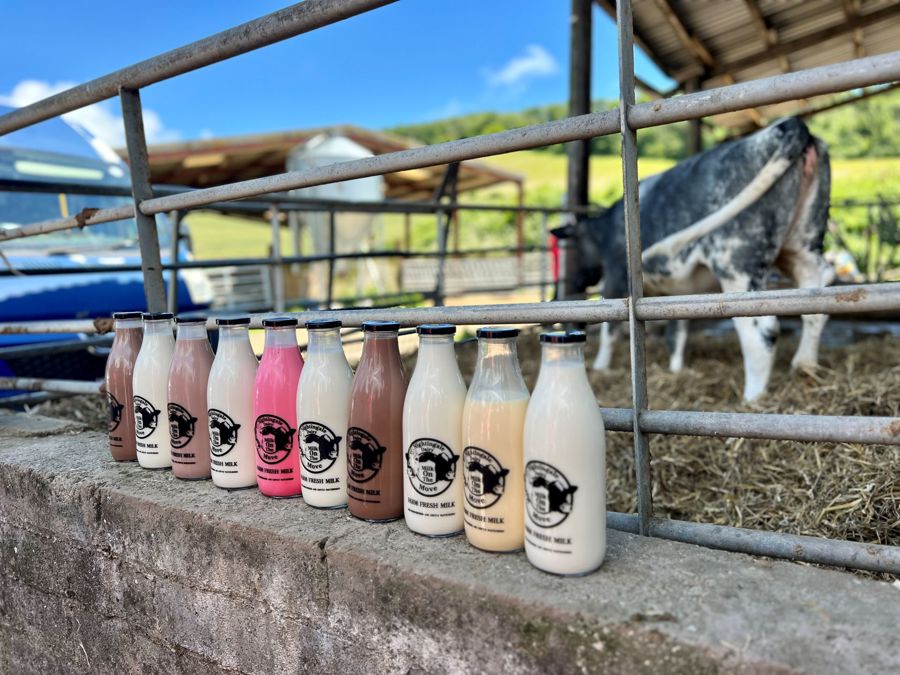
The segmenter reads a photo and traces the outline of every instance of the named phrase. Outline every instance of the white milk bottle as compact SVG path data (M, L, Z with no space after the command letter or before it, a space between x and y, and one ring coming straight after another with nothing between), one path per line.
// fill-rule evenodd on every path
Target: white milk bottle
M524 542L523 436L525 415L530 395L521 374L517 358L516 341L519 331L513 328L486 327L478 330L479 352L475 373L465 403L463 418L464 519L467 539L474 546L487 551L508 552L521 550Z
M256 448L254 434L253 395L258 362L249 339L249 316L218 318L219 340L217 352L210 372L207 389L209 437L212 480L216 486L228 489L250 488L257 486L256 469Z
M306 362L300 376L297 394L298 441L300 446L302 497L308 505L319 508L339 508L347 506L347 460L346 449L350 402L353 374L343 350L340 333L341 322L337 320L317 320L307 322L308 338Z
M450 536L463 531L462 418L466 395L466 387L457 363L454 345L455 326L447 323L418 326L419 349L415 368L406 395L403 410L404 515L407 526L414 532L429 536Z
M541 333L542 356L539 376L528 408L525 425L525 484L526 502L525 547L528 560L539 569L561 575L582 575L597 569L603 561L606 547L606 465L605 429L596 399L586 374L584 362L585 333L577 331Z
M167 312L143 314L144 329L142 345L134 366L133 377L133 404L137 457L141 467L151 469L164 469L172 467L171 448L167 415L167 386L170 367L175 345L172 322L173 314Z

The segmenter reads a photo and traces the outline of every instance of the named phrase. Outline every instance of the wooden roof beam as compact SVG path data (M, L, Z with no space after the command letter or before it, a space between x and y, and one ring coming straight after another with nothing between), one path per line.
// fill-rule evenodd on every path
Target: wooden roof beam
M796 113L796 115L804 118L828 111L896 90L900 88L900 82L894 82L892 84L878 88L871 88L859 94L846 97L820 106L807 108Z
M677 80L676 74L659 57L653 50L639 32L637 26L634 26L633 33L634 41L659 69L668 76ZM595 0L595 3L611 18L615 21L617 16L616 9L615 0Z
M744 0L753 21L764 42L766 48L779 44L779 37L777 31L763 14L760 8L757 0ZM790 72L791 68L787 55L779 55L778 60L780 69L784 73Z
M667 20L682 43L694 56L697 60L707 68L711 68L715 66L716 62L712 55L708 50L703 43L691 34L686 27L682 19L677 13L668 0L655 0L657 6Z
M856 58L862 58L866 56L866 52L864 42L864 28L860 27L853 31L852 41L854 46L854 54ZM862 4L862 0L842 0L843 7L845 16L848 21L859 15Z

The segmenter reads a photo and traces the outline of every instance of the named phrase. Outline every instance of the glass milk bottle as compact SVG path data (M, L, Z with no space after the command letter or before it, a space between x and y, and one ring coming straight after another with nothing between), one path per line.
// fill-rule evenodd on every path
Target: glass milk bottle
M298 428L298 440L300 447L302 495L308 505L320 508L337 508L347 506L347 474L346 443L353 375L342 346L339 320L318 320L307 322L308 340L306 361L300 379L296 397Z
M464 451L463 458L465 503L464 510L465 533L469 542L480 549L497 552L521 551L524 541L523 436L525 415L530 395L522 377L517 358L516 341L519 331L513 328L487 327L478 330L479 352L475 373L465 403L462 426Z
M466 395L466 387L457 363L454 345L455 326L449 324L419 325L419 349L415 369L409 383L403 410L404 486L404 515L407 526L414 532L429 536L448 536L463 531L462 428L462 418Z
M378 522L395 520L403 516L403 449L402 418L406 384L399 353L398 339L399 323L387 321L372 321L363 323L364 339L363 352L353 381L347 438L348 502L350 513L358 518Z
M167 312L143 314L144 328L142 345L134 366L133 379L133 409L137 456L140 467L152 469L171 468L171 449L166 415L168 375L175 344L172 328L172 314Z
M229 489L256 487L256 446L253 432L255 418L253 414L254 383L256 378L258 363L249 339L250 317L217 318L219 330L218 348L210 371L207 391L209 447L213 483L219 487Z
M531 564L545 571L563 575L581 575L595 570L603 562L606 545L606 504L605 429L596 399L586 374L584 360L585 332L547 332L541 335L542 353L540 372L526 415L525 432L526 554Z
M263 324L266 330L264 350L255 381L254 400L254 430L257 454L256 462L258 486L262 494L272 497L287 498L300 496L301 490L299 451L296 432L297 428L296 406L297 388L303 365L296 338L297 319L288 317L264 319Z
M176 317L177 335L168 380L168 402L167 406L170 440L172 451L172 469L176 478L187 480L200 480L210 478L210 458L207 416L207 389L208 379L214 356L207 334L206 317L180 317Z
M115 461L132 461L137 459L135 441L134 421L132 397L133 373L134 365L142 343L141 312L118 312L113 314L115 325L115 334L113 344L107 360L105 372L105 384L109 415L108 426L108 437L111 454Z

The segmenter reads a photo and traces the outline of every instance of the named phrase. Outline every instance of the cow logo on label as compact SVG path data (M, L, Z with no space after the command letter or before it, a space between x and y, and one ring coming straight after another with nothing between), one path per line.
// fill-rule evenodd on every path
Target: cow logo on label
M299 425L298 439L300 444L302 465L304 470L310 473L322 473L333 466L338 457L341 437L334 434L330 428L317 422L308 421Z
M135 395L133 398L133 404L135 423L135 433L137 438L144 439L151 435L156 429L158 425L160 410L155 408L151 402L140 396Z
M470 446L465 448L463 455L464 465L464 484L466 501L473 507L482 509L491 507L501 498L504 492L509 469L504 468L494 456L480 448Z
M574 503L574 495L578 486L571 485L565 476L551 465L538 461L530 461L526 464L525 475L526 509L529 519L534 525L545 528L552 528L562 523L572 511Z
M421 438L413 441L406 452L407 472L410 484L418 493L424 496L436 496L441 494L449 488L455 478L459 456L454 454L448 446L437 439L427 438Z
M108 432L112 432L116 430L121 422L124 405L119 403L115 397L111 392L107 391L107 399L109 416L108 423Z
M349 427L347 436L348 458L348 475L355 481L361 483L371 480L381 469L386 448L380 444L376 438L363 429L356 427Z
M295 430L283 419L275 415L266 414L258 416L255 426L255 435L258 457L267 464L277 464L286 459L292 450Z
M208 422L210 445L210 451L213 456L220 457L231 451L235 445L238 439L238 431L241 426L240 424L236 424L232 418L222 411L217 409L208 409Z
M180 405L173 403L169 403L167 407L168 413L170 438L172 447L176 449L184 447L191 441L194 436L197 417L192 416L187 409Z

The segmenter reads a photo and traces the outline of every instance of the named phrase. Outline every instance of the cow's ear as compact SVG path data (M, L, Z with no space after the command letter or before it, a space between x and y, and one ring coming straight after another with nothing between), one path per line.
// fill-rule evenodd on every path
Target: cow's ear
M566 239L574 236L575 232L575 226L572 224L567 224L560 227L554 228L549 232L558 239Z
M340 436L336 436L334 440L334 443L337 444L342 440L342 437Z
M190 420L191 423L196 423L198 419L197 417L191 417Z
M239 424L234 424L233 429L233 431L236 431L243 425Z

